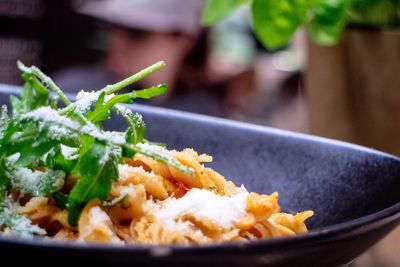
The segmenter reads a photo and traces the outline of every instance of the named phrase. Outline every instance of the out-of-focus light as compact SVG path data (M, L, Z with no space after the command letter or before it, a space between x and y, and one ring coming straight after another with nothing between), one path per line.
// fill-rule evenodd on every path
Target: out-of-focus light
M289 71L287 72L298 71L301 67L301 65L299 60L294 52L288 51L281 51L276 53L273 57L273 64L276 69L283 71Z

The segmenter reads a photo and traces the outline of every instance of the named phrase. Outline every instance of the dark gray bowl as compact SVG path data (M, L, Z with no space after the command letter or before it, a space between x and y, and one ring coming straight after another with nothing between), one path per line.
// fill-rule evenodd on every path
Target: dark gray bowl
M245 185L249 190L264 193L279 192L281 207L285 210L295 212L309 209L314 210L315 216L308 221L310 233L287 238L240 243L187 247L176 246L166 247L131 246L123 247L100 246L46 242L37 239L31 240L20 240L0 237L0 255L4 261L8 260L42 264L46 262L53 264L52 258L63 263L86 263L92 266L100 265L117 266L128 264L132 266L294 266L336 266L346 264L384 237L400 223L400 162L399 158L373 150L337 141L236 122L158 108L137 105L132 108L142 114L148 126L148 139L167 143L170 148L194 147L197 151L213 155L214 161L211 166L236 183ZM18 88L0 85L0 103L7 103L9 94L18 92ZM125 126L121 120L115 118L109 127L122 130Z

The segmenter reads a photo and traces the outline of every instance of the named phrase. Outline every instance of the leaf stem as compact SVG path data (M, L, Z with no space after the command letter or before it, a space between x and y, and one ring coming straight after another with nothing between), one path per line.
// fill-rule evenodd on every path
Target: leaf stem
M166 66L166 64L164 61L160 61L148 67L129 77L119 82L112 85L109 85L102 89L100 90L106 92L106 94L111 94L116 92L122 89L127 86L132 84L142 79L152 73Z

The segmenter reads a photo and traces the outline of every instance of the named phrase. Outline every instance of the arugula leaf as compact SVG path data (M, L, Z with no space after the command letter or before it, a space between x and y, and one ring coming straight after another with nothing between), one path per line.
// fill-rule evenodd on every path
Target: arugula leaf
M235 10L243 3L246 1L240 0L208 0L206 3L203 13L202 19L201 21L202 25L207 26L209 26L225 18Z
M104 120L109 119L110 109L114 107L116 104L127 103L131 103L133 99L138 98L149 99L156 96L163 94L167 89L167 84L161 84L157 86L136 91L132 91L131 93L122 94L113 96L112 98L105 102L105 94L104 90L100 95L96 103L94 111L88 113L87 118L90 122L97 123Z
M16 166L23 167L31 166L31 164L40 158L45 154L50 151L52 147L53 147L58 143L57 140L47 138L50 137L48 133L49 129L48 124L36 133L37 129L33 124L32 127L27 126L26 131L22 133L16 137L12 139L9 145L9 154L20 153L20 157L15 163Z
M22 93L22 100L25 105L25 111L28 111L36 109L38 107L49 104L48 103L49 93L48 91L40 81L34 76L30 73L24 73L22 76L25 81L24 89Z
M47 105L48 99L49 94L47 89L30 73L24 73L22 76L25 82L23 89L21 93L21 98L14 96L10 96L10 101L13 108L13 116L16 118L25 113L33 110L40 106Z
M251 8L252 14L253 29L260 40L265 46L271 49L277 49L287 44L290 39L299 27L301 26L305 19L305 15L308 1L304 0L282 0L278 1L272 0L253 0Z
M71 172L74 168L78 160L70 158L68 160L66 157L62 152L61 145L59 145L55 147L47 154L45 162L46 162L46 166L53 169L60 170L64 171L67 174L71 173Z
M133 112L129 109L124 106L120 105L115 105L114 108L118 115L123 116L128 126L125 136L127 142L130 143L134 144L138 143L143 142L145 136L146 128L146 127L141 115L135 112L136 113Z
M194 173L193 169L182 164L172 156L171 152L170 152L164 148L163 147L152 144L146 143L140 143L136 145L130 144L125 145L125 148L130 150L136 153L140 153L151 158L155 160L166 164L178 170L187 175L188 175L192 176Z
M68 205L68 195L65 194L59 191L57 193L56 191L53 195L56 201L57 206L61 209L63 210L67 209Z
M153 87L140 90L134 91L131 93L133 98L137 98L148 99L152 98L156 96L162 95L168 88L167 84L160 84L160 85Z
M26 77L33 77L37 81L41 81L43 87L51 90L56 93L59 97L61 101L63 101L65 105L69 105L72 103L71 102L68 98L57 85L53 82L51 78L44 74L40 69L35 66L28 67L23 64L22 62L18 61L17 64L18 68L23 72L23 76L26 75ZM25 78L24 79L26 82Z
M127 144L126 141L119 137L115 131L111 136L109 133L107 134L99 129L93 125L87 125L83 126L78 123L71 120L63 116L58 115L54 110L50 109L42 108L42 110L31 113L26 114L24 118L28 120L44 121L51 122L57 125L60 125L69 129L74 132L79 133L82 135L86 135L99 141L103 141L113 145L120 146L129 151L134 153L139 152L156 160L167 164L189 175L193 175L193 170L185 166L168 154L168 157L165 152L159 149L155 146L153 146L154 149L147 147L140 146L141 144L136 145L132 144ZM52 116L47 116L50 114ZM82 147L81 150L82 153Z
M122 103L129 103L133 97L133 93L122 94L114 96L108 101L104 103L105 92L103 92L100 96L98 101L96 102L96 106L94 111L89 113L87 117L90 122L96 123L103 120L108 119L109 119L110 110L115 104Z
M23 237L30 237L34 235L45 235L46 231L37 226L32 224L32 223L26 216L20 215L14 212L12 205L9 199L0 200L0 226L4 226L9 228L16 234Z
M6 161L4 157L2 158L0 158L0 207L5 200L7 195L7 190L10 185L11 181L10 176L7 170L6 165Z
M33 235L45 235L46 233L44 230L37 226L32 224L32 223L27 217L17 214L13 211L12 206L9 199L7 199L7 189L11 182L10 175L7 169L5 162L5 158L4 157L0 159L0 226L7 227L11 230L16 234L25 237L30 237Z
M332 45L336 43L339 39L344 28L347 16L347 10L352 0L317 0L314 6L313 11L313 16L311 20L307 26L307 29L313 41L318 44L325 45Z
M59 97L60 96L56 95L52 97L49 103L49 105L51 108L56 110L57 108L58 110L58 105Z
M1 108L0 123L0 147L1 149L2 140L5 138L6 134L8 128L10 123L10 119L8 115L8 113L7 106L3 105Z
M9 228L16 234L23 237L30 237L34 235L46 235L46 231L36 225L33 225L31 221L25 216L17 214L13 212L9 209L0 209L0 226L5 226Z
M0 205L1 205L6 197L7 193L7 188L9 187L10 183L10 178L7 172L5 160L6 152L4 145L8 140L11 135L10 132L10 127L12 124L8 115L7 108L7 106L3 105L1 110L0 123L0 159Z
M96 141L98 142L93 143L88 150L81 154L76 169L81 175L80 179L70 192L69 199L68 221L71 226L76 226L81 212L87 202L93 199L98 199L103 200L107 197L110 190L112 182L118 178L117 157L112 152L112 148L107 144Z
M15 168L10 171L11 177L11 185L15 188L19 189L22 193L27 194L33 196L47 196L51 194L60 190L64 184L65 173L63 171L50 169L45 172L37 171L33 171L27 168Z
M12 108L12 112L13 118L15 118L19 117L20 114L23 114L23 108L22 101L17 97L13 95L11 95L9 99L10 99L10 103Z
M97 112L101 115L96 116L99 118L94 122L110 119L109 118L109 114L110 114L109 110L105 110L105 112L98 111L104 107L105 103L105 99L106 93L104 92L102 92L99 96L96 102L94 111L92 112L88 112L86 116L87 117L89 121L94 121L89 117Z
M2 134L7 125L9 121L8 110L6 105L2 105L1 107L0 122L0 138L3 138L3 134Z

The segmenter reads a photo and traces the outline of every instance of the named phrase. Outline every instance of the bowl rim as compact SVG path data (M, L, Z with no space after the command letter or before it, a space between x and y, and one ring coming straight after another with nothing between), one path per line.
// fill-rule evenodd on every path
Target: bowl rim
M166 256L170 253L205 252L209 251L218 252L237 250L246 251L249 249L268 249L272 251L282 249L282 247L286 249L298 247L312 246L318 243L331 241L347 237L356 231L359 233L364 233L399 219L400 217L400 201L398 203L379 211L348 221L337 224L321 227L314 230L312 228L309 232L292 236L269 239L256 240L252 240L248 242L231 242L215 244L204 244L192 246L182 245L148 245L130 244L126 245L94 244L89 244L77 242L63 242L51 240L44 240L40 237L28 238L22 238L4 235L0 234L0 244L12 244L24 246L31 246L47 248L50 247L60 249L77 249L85 251L90 250L107 251L111 250L124 251L148 252L161 247L166 249L167 253L159 256ZM170 109L139 104L129 105L128 106L138 112L153 114L157 116L161 115L184 120L193 120L235 128L244 129L257 132L288 137L301 140L306 140L336 146L343 147L395 160L400 162L400 158L396 156L374 149L333 139L295 132L243 122L236 121L204 115ZM9 85L0 83L0 94L16 94L20 90L21 86ZM70 94L69 97L73 98Z

